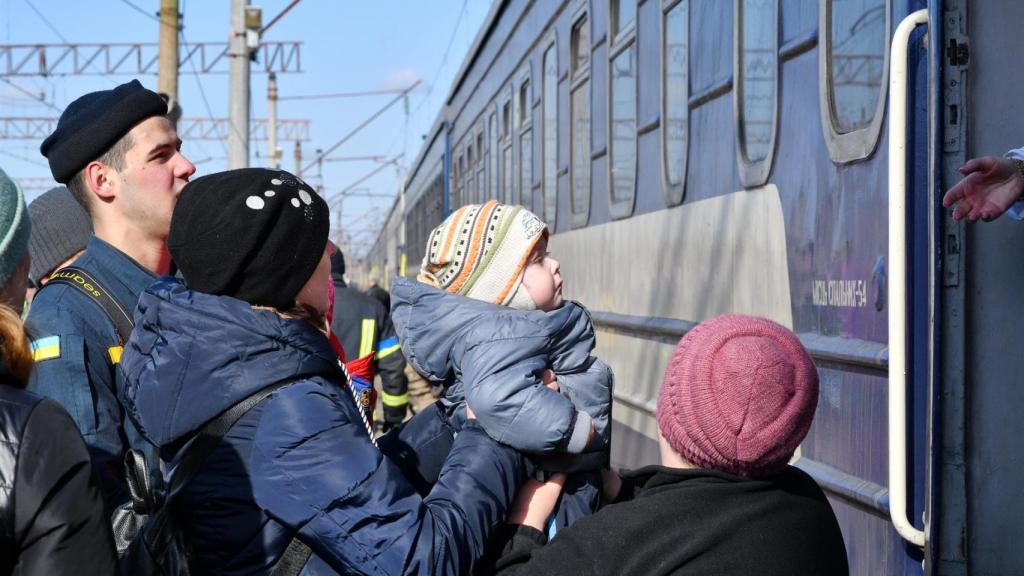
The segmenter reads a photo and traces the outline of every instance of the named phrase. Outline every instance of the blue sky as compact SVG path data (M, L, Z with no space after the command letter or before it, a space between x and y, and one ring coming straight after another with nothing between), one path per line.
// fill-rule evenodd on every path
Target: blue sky
M490 0L303 0L265 35L267 41L301 41L302 74L278 74L279 93L281 97L401 88L420 78L424 82L409 96L408 116L400 102L335 152L332 157L371 156L400 156L403 170L416 158L423 136L433 125L453 80L490 7ZM156 15L160 0L0 0L0 44L53 43L89 43L157 42L159 23L131 6ZM301 143L306 164L318 149L327 149L395 96L389 95L357 98L279 101L278 118L311 119L311 141ZM128 81L132 76L9 77L19 87L34 94L45 94L45 99L59 109L80 95ZM187 42L226 42L230 23L229 0L179 0ZM187 65L180 70L179 95L185 116L209 116L198 85L200 81L213 117L227 117L228 75L212 74L195 76ZM351 197L344 202L343 224L357 246L366 246L391 203L389 199ZM35 140L0 140L0 166L12 177L38 178L50 176ZM53 109L29 97L10 84L0 82L0 117L37 117L58 115ZM323 162L323 189L327 195L345 188L380 165L371 161ZM184 141L183 152L197 164L197 175L226 169L226 141ZM389 166L363 184L374 194L396 195L403 171ZM267 117L267 75L252 74L252 117ZM291 0L252 1L262 8L264 24L283 10ZM253 141L250 146L251 166L266 165L267 142ZM293 142L278 142L283 151L282 167L294 172ZM156 89L156 75L138 78L147 87ZM314 186L318 181L316 168L303 175ZM44 190L28 189L29 200ZM32 9L42 12L49 25Z

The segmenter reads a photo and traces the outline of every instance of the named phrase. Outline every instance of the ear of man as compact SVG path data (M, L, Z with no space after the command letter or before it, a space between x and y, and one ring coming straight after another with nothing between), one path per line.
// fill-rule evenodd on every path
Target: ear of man
M135 143L130 131L117 141L111 148L94 160L90 162L68 182L67 187L72 194L88 213L92 216L93 200L94 195L105 201L112 199L114 192L111 186L111 180L116 172L123 171L126 166L128 153Z

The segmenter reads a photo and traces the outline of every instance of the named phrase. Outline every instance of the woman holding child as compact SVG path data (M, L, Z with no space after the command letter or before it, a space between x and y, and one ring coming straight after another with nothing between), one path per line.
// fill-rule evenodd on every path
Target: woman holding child
M494 441L471 419L454 442L436 485L423 497L372 443L325 331L324 313L330 308L329 207L308 185L286 172L244 168L192 180L178 197L167 245L185 280L161 278L140 298L135 329L121 362L127 375L126 406L141 432L161 449L161 456L172 471L198 430L219 414L270 386L279 386L234 423L186 489L170 498L192 549L192 569L198 573L268 574L296 539L312 550L302 574L454 574L467 572L496 526L502 522L524 473L523 459L513 450Z

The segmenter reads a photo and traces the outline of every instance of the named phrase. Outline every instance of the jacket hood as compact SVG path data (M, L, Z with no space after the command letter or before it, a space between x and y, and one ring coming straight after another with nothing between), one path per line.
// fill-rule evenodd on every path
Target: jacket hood
M303 320L284 318L270 310L255 310L246 302L226 296L216 296L188 290L179 279L165 277L157 280L141 297L135 313L135 326L120 363L125 373L125 389L121 391L128 413L145 437L158 446L164 446L189 434L226 409L268 385L284 380L320 376L337 380L342 378L335 355L326 337Z
M516 338L541 337L547 340L544 349L549 353L548 363L555 372L574 371L585 364L594 346L594 332L589 312L575 301L566 301L557 309L549 312L517 310L449 293L420 282L396 277L392 285L392 319L406 358L417 372L434 382L443 382L460 372L458 359L467 348L476 344L507 339L512 347Z

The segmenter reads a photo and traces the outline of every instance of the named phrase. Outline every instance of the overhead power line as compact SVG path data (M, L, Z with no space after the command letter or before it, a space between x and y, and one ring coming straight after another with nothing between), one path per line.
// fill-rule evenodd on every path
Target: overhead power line
M38 160L33 159L23 156L1 149L0 150L0 154L2 154L40 167L49 168L48 164Z
M403 98L410 91L420 84L422 80L418 80L405 89L396 97L343 137L341 139L302 168L301 172L304 173L328 156L377 118L385 112L392 106Z
M42 12L35 6L31 0L24 0L25 2L31 9L58 38L67 45L69 43L65 36L53 25L43 12ZM93 67L93 69L97 69L91 59L86 64ZM107 80L115 85L119 84L116 81L108 77Z
M2 80L17 90L28 96L34 100L44 105L57 112L63 111L58 107L46 100L45 99L42 94L35 94L28 90L22 87L5 77L0 76Z
M390 165L396 164L400 156L396 156L381 165L348 186L336 193L334 196L338 198L343 198L354 189L364 182L382 171Z
M345 98L385 95L402 93L408 91L408 87L403 89L387 89L366 91L322 94L286 96L279 96L277 101L290 100L307 100L322 99Z
M203 84L196 67L195 62L190 60L191 71L198 88L206 111L209 117L213 117L212 109L207 98ZM185 37L184 26L179 29L179 38L182 45L187 45L187 41ZM225 156L228 154L226 141L221 140L220 143ZM182 63L183 62L179 62L179 68Z
M468 0L464 0L453 28L446 48L439 65L423 99L414 111L413 114L418 112L430 97L441 72L446 64L458 30L466 10Z
M301 1L299 0L294 0L286 7L265 26L260 29L259 33L261 36L282 18L296 5Z
M379 155L377 156L352 156L328 158L323 159L324 162L354 162L363 161L382 162L386 162L388 157Z

